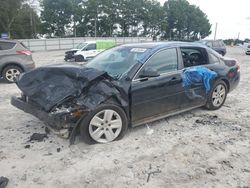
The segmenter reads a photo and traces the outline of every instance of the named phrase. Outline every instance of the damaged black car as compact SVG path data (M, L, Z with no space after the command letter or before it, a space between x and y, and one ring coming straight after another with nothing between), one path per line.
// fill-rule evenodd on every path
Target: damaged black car
M127 44L112 48L101 53L85 65L77 65L67 64L44 66L20 75L17 79L16 84L22 92L20 97L13 96L11 100L12 105L28 113L32 114L41 120L56 133L64 137L69 138L72 144L75 137L79 132L81 138L88 144L99 143L105 143L120 139L124 136L128 127L132 127L154 121L158 119L199 107L204 106L208 109L215 110L220 108L225 102L228 92L232 91L238 84L240 79L240 68L239 64L236 60L223 57L211 49L201 44L194 43L172 42L159 42L153 43Z

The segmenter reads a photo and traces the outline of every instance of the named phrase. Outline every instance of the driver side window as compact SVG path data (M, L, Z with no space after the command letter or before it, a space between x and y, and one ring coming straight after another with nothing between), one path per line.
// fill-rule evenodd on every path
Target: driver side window
M174 71L178 70L177 69L178 60L177 56L177 52L175 48L171 48L173 49L169 49L163 50L153 55L146 63L142 71L145 69L151 69L156 71L160 74L169 72Z

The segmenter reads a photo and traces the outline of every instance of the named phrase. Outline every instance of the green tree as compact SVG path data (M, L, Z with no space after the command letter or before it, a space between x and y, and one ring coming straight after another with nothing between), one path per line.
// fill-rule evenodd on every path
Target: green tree
M15 20L18 16L20 10L23 2L23 0L1 0L0 5L0 23L1 27L0 27L2 32L7 32L11 37L11 28Z
M169 0L164 4L164 8L167 19L168 26L166 30L166 33L168 33L167 38L174 40L195 40L204 38L210 34L211 25L208 20L206 14L202 12L199 8L193 5L190 5L187 0Z
M143 27L143 31L142 36L146 36L155 37L159 35L162 35L162 29L165 25L166 28L166 23L165 16L163 10L163 9L158 1L153 0L153 1L148 0L144 0L144 6L143 6L140 14Z
M31 8L28 4L24 4L20 10L18 16L15 20L12 25L11 32L13 38L25 39L26 38L36 38L36 33L39 33L40 25L40 20L35 10Z
M42 29L42 33L47 34L51 36L55 36L64 37L66 32L66 29L69 28L72 20L72 1L70 0L44 0L40 3L43 9L41 12Z

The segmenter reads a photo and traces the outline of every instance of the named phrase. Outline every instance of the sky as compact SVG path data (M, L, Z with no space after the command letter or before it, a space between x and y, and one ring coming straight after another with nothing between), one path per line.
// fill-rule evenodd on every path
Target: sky
M250 38L250 0L188 0L189 3L198 6L207 15L209 20L212 25L212 34L206 38L211 39L215 38L214 37L215 26L217 22L218 24L217 28L217 32L216 39L226 39L230 38L237 39L239 33L239 39L243 40L246 38ZM163 4L166 0L158 0Z

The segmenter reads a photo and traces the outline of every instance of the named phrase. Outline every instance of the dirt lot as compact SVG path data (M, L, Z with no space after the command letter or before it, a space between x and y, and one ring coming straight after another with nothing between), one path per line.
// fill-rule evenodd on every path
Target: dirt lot
M8 187L34 188L41 187L127 187L250 187L250 80L250 56L246 56L240 48L228 48L228 56L237 58L241 64L241 82L237 89L229 94L224 107L216 111L209 111L202 109L198 109L149 124L150 130L145 125L129 130L123 140L104 145L100 144L89 146L77 140L76 145L69 146L68 141L51 134L42 142L28 142L32 133L44 133L44 124L37 119L11 106L10 102L10 96L19 94L17 87L13 84L0 83L0 176L9 177ZM63 51L58 52L34 53L34 58L38 66L45 64L60 62L63 58Z

